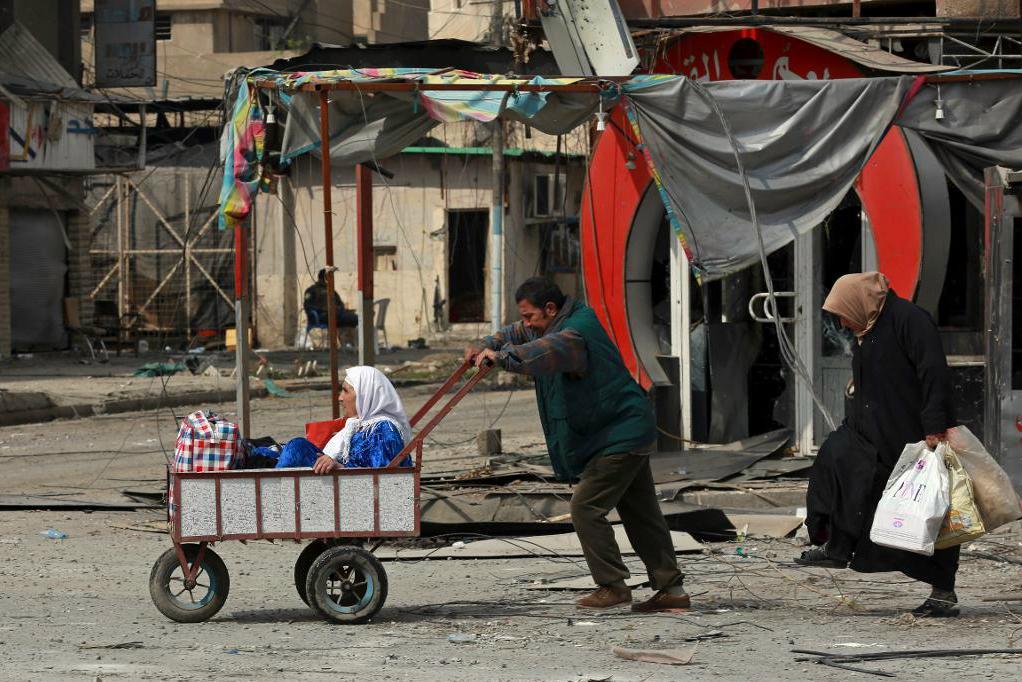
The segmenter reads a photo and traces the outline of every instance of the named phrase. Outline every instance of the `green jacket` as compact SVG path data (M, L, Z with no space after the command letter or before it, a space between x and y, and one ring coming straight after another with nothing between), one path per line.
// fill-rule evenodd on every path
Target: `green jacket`
M618 351L590 307L569 299L550 329L541 337L530 336L518 323L485 340L486 345L500 350L501 364L508 370L534 375L539 413L551 461L557 478L562 481L578 478L589 461L597 456L647 449L656 439L655 419L647 396L626 369ZM585 355L582 359L571 357L580 353Z

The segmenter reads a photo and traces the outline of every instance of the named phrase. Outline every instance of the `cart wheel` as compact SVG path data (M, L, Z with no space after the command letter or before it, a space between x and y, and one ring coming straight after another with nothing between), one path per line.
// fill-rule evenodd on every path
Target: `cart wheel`
M294 569L294 578L296 590L302 600L306 605L311 606L307 595L306 586L309 571L313 563L323 552L332 547L361 545L362 540L355 538L332 538L315 540L304 548L297 559Z
M306 591L311 606L327 620L347 624L358 624L367 622L380 610L386 599L388 586L386 573L381 563L373 554L361 548L349 547L335 547L325 551L313 562L307 578Z
M305 604L311 606L306 591L306 585L309 571L314 562L322 553L328 549L328 545L323 541L319 540L315 540L303 549L295 563L294 572L295 587L300 597Z
M207 546L196 580L196 584L190 591L185 585L185 577L174 549L169 549L155 562L150 575L150 595L157 609L171 620L186 623L202 622L209 619L221 609L228 596L230 584L228 572L221 558ZM183 544L182 548L188 561L193 562L199 553L198 544Z

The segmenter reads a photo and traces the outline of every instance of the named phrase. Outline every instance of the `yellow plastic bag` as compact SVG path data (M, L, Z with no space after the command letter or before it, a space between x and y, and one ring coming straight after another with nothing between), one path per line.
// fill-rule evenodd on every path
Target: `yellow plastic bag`
M973 483L954 450L949 445L945 450L945 463L949 474L950 484L950 505L934 545L934 549L944 549L968 542L984 535L986 531L982 518L975 501Z

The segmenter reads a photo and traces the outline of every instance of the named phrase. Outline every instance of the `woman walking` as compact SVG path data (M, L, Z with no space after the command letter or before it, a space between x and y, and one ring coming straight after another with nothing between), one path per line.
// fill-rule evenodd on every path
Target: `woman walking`
M868 538L873 515L887 481L906 444L925 440L931 449L945 439L945 431L954 425L951 377L935 323L926 311L894 293L883 273L873 272L845 275L836 281L822 309L835 315L858 339L853 351L853 380L849 388L851 398L844 423L827 438L811 471L807 496L809 540L819 547L806 551L795 562L808 566L848 568L861 572L899 571L932 587L930 597L912 612L921 616L942 617L958 615L955 581L960 547L936 551L932 557L875 545Z

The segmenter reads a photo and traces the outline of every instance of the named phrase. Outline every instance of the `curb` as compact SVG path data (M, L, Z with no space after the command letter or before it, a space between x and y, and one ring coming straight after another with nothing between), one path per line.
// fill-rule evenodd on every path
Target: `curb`
M235 388L227 390L210 390L197 392L109 400L97 403L85 403L70 405L61 405L25 410L0 412L0 427L42 423L63 419L80 419L96 416L157 409L165 407L171 408L202 403L234 401L236 395ZM294 393L307 391L329 391L331 386L329 381L316 381L291 384L279 384L283 389ZM436 381L416 380L402 381L398 380L392 383L399 388L440 383ZM269 394L265 387L251 387L250 399L266 398Z

